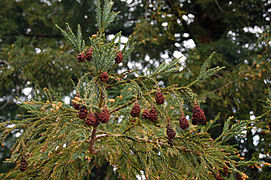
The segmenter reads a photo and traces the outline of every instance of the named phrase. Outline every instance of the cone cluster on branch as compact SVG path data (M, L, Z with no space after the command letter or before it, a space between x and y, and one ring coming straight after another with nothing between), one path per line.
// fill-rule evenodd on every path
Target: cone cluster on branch
M77 61L80 62L85 62L87 59L87 61L91 61L93 58L93 49L91 46L90 48L85 51L84 51L77 55Z
M78 54L76 58L78 62L84 62L85 61L85 57L83 53L79 53L81 54Z
M84 62L87 60L87 61L91 61L93 58L93 49L91 46L89 49L85 50L82 52L78 54L76 58L79 63ZM123 60L123 55L121 51L118 51L118 52L115 58L115 63L120 64Z
M107 109L107 105L101 112L92 113L91 111L88 111L86 106L80 105L76 102L82 102L80 103L84 102L77 96L72 101L74 109L79 110L78 113L78 117L81 119L86 119L85 123L86 123L87 126L98 126L100 122L103 123L107 123L109 121L110 117L110 113L108 107Z

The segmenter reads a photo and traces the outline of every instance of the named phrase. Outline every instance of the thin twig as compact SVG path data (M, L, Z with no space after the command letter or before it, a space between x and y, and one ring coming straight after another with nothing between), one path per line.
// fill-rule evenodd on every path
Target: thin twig
M96 139L98 139L106 137L120 137L125 138L136 141L141 141L147 143L151 143L165 146L169 146L169 144L167 142L163 141L161 141L162 139L159 141L159 139L153 140L143 138L135 137L130 137L126 135L118 134L100 134L96 136ZM197 155L201 155L201 153L199 152L197 152L187 148L188 147L182 146L173 146L176 147L178 149L179 149L183 151L189 152Z
M0 108L0 110L4 109L8 104L13 104L15 102L11 101L6 101Z
M262 0L261 1L261 5L263 9L263 10L271 20L271 17L269 13L267 12L269 11L266 11L265 7Z
M110 111L110 115L111 114L119 110L128 106L132 104L137 100L135 99L131 100L131 101L116 108Z
M220 5L219 4L217 0L215 0L215 2L221 12L224 12Z
M0 64L5 64L9 66L11 65L5 60L0 60Z

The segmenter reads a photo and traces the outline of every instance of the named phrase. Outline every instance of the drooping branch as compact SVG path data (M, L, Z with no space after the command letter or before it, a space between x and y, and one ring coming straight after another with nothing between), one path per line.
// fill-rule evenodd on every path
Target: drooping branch
M122 134L100 134L96 136L96 140L103 138L110 137L114 137L130 139L130 140L139 142L150 143L155 144L161 146L170 146L167 141L162 138L157 138L153 140L148 139L144 138L136 137L132 137ZM173 147L175 147L180 150L192 153L197 155L201 155L203 153L195 151L194 151L184 146L179 146L177 145Z

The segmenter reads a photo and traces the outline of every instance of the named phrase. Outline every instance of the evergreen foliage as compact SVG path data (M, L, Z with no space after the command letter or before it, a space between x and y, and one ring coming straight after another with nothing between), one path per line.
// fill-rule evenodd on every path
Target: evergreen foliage
M135 45L131 36L125 47L121 49L119 41L121 33L116 34L111 42L106 39L105 30L117 15L112 9L113 4L111 0L97 1L97 18L99 30L96 35L89 38L87 45L83 39L80 26L78 25L77 38L67 24L67 32L59 27L64 35L79 53L86 52L89 48L93 49L92 60L80 63L89 71L80 77L75 88L77 96L71 102L86 107L89 113L95 113L95 117L106 110L110 112L110 119L107 123L92 126L88 126L83 119L79 118L78 111L70 105L63 102L60 95L50 89L45 88L43 94L38 94L33 100L22 102L22 106L29 113L18 120L0 123L1 133L0 137L3 143L9 134L19 129L24 131L11 149L12 155L9 162L18 162L18 166L7 174L3 174L2 178L23 178L62 179L66 178L75 179L81 179L92 176L101 167L107 167L105 177L109 179L111 177L126 179L136 179L137 175L143 174L147 179L212 179L222 176L226 166L230 174L229 178L236 177L239 173L244 179L247 175L239 170L241 166L259 166L260 162L243 160L235 147L227 144L229 140L244 134L244 130L249 130L264 117L267 113L252 120L238 120L230 116L225 122L222 133L216 138L211 137L209 130L215 127L217 121L221 119L219 114L202 125L192 125L189 120L190 127L186 130L180 130L178 119L195 103L203 103L191 87L205 79L209 78L225 67L210 67L216 56L212 53L202 66L196 79L184 85L174 84L168 84L164 87L159 86L159 79L167 77L171 78L180 73L182 63L177 59L169 63L163 63L155 70L146 75L137 70L125 71L119 74L115 73L120 65L115 63L115 58L120 49L126 62ZM136 102L143 109L156 109L158 116L158 121L154 122L137 117L130 117L130 111ZM160 105L156 104L155 98L156 92L162 92L166 101ZM170 142L166 132L169 127L175 129L176 137ZM100 79L100 74L107 72L109 79L105 81ZM27 170L23 172L18 171L22 166L22 161L24 166L28 163ZM75 60L75 56L70 59Z

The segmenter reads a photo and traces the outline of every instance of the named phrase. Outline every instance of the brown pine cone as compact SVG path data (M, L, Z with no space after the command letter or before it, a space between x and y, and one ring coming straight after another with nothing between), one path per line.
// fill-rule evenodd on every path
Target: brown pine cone
M195 105L193 109L192 122L193 126L194 125L198 123L202 124L203 123L206 121L206 117L203 110L197 105Z
M167 129L166 134L167 132L168 139L174 139L176 135L176 133L174 129L170 126L168 126Z
M85 119L86 118L88 114L87 107L85 106L80 106L79 113L79 118L81 119Z
M167 131L166 131L168 138L168 142L172 147L173 143L173 139L175 138L176 134L175 130L169 125L168 127L167 125Z
M88 50L87 51L85 54L85 58L87 61L91 61L93 58L93 48L92 47Z
M80 104L74 103L72 103L72 105L75 110L79 110L80 108ZM80 98L80 95L78 94L75 96L78 98Z
M22 171L23 172L27 170L28 162L27 163L26 159L22 158L22 161L21 159L19 167L20 171Z
M179 123L180 127L184 130L188 128L189 127L189 123L187 119L183 116L179 118Z
M95 113L95 118L99 121L103 123L107 123L109 121L110 117L110 113L108 109L106 109L108 108L104 109L100 112L99 113Z
M80 62L84 62L85 60L85 58L84 53L81 53L77 55L77 61Z
M196 119L192 119L192 123L193 125L197 125L197 120Z
M158 119L158 114L156 109L154 108L156 107L152 107L150 111L149 112L149 118L148 119L153 122L156 122Z
M115 57L115 62L118 64L122 62L123 58L122 52L120 50L117 54L116 59Z
M73 107L75 110L79 110L80 109L80 105L75 103L73 103Z
M164 96L162 92L161 91L157 91L156 94L156 102L159 106L160 105L164 103Z
M110 117L110 113L108 109L109 108L106 108L102 110L102 114L101 121L103 123L107 123L109 121Z
M227 166L226 165L223 167L224 175L227 176L228 176L228 174L229 170Z
M142 115L142 119L149 119L149 113L147 109L147 108L143 111Z
M218 172L216 175L216 180L224 180L222 176L221 178L221 176Z
M87 115L87 119L85 123L89 126L98 126L99 125L99 121L96 119L94 114L90 112L88 116Z
M240 175L242 174L236 173L236 179L239 180L243 180L242 176Z
M135 103L134 106L133 106L131 111L130 114L132 117L138 117L140 115L141 109L138 103Z
M109 77L107 73L108 72L105 72L101 73L99 77L100 77L101 81L105 82L108 81Z

